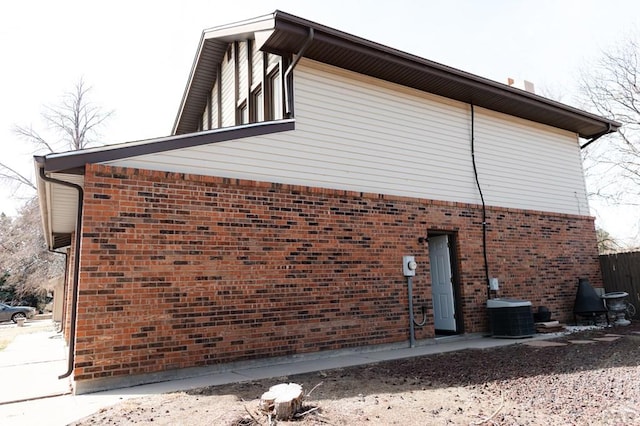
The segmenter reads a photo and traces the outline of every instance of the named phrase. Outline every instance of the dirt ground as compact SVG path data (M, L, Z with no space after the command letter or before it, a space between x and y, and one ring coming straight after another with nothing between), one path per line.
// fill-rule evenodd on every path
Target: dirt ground
M630 326L585 331L553 339L554 346L531 346L524 340L515 345L483 350L469 350L265 380L206 388L126 401L79 421L76 425L123 425L128 424L193 425L416 425L538 425L547 424L594 425L640 425L640 323L636 322ZM258 410L259 397L273 385L288 382L302 384L306 396L298 418L277 422Z

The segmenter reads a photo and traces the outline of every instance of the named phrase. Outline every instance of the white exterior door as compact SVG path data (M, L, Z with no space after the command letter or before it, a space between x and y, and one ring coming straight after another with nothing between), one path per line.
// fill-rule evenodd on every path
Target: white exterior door
M447 235L431 237L428 239L433 301L434 321L435 329L446 331L457 331L456 325L454 297L453 288L451 266L450 254Z

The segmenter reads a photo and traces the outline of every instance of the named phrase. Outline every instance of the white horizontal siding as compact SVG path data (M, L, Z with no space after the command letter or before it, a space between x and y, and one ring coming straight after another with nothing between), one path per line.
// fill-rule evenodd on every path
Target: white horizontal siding
M202 121L201 128L204 130L209 130L209 111L208 104L205 108L204 112L202 116Z
M249 90L248 86L249 82L249 78L248 71L249 71L248 62L247 42L246 41L238 43L239 48L238 53L238 89L239 95L238 104L244 101L246 101Z
M221 64L222 84L222 92L221 90L222 101L221 105L222 111L222 127L227 127L235 125L235 66L233 57L228 61L226 54ZM232 56L234 56L238 53L234 51Z
M582 165L576 136L570 133L552 129L482 109L476 120L476 154L481 182L489 204L543 210L588 214L588 207Z
M281 56L269 53L268 52L267 61L267 66L268 70L271 70L273 66L279 65L281 60Z
M252 45L252 84L254 85L262 83L263 77L263 67L264 69L263 60L263 52L257 49L257 43L253 42Z
M213 87L211 94L211 127L214 129L218 127L218 87L220 83L217 79Z
M295 70L296 131L220 143L117 161L111 163L125 166L370 192L400 195L420 198L475 203L480 201L473 174L470 145L471 131L470 109L467 105L303 59ZM588 213L577 139L573 134L482 109L476 107L475 116L476 157L480 179L488 205L580 214Z

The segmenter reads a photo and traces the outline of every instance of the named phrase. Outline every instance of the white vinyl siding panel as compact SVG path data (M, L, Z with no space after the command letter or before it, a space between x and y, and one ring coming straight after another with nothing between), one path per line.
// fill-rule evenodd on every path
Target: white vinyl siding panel
M270 70L275 66L279 64L280 64L281 59L282 58L278 55L267 53L268 57L267 65L267 69Z
M211 127L214 129L218 127L218 92L219 80L215 81L211 94Z
M204 130L209 130L209 114L210 112L208 106L206 104L204 112L202 116L202 123L201 128Z
M262 82L263 78L263 52L257 49L255 41L252 45L252 81L253 87Z
M227 60L227 54L221 63L221 72L222 76L221 80L222 84L222 105L221 103L222 111L222 127L234 126L235 124L236 111L235 98L235 65L233 56L238 52L233 52L231 60Z
M125 166L293 184L479 204L480 200L474 179L470 148L471 128L470 106L418 91L302 59L295 70L296 130L121 160L112 163ZM475 121L476 159L486 201L488 205L565 213L588 214L583 177L576 135L476 107Z
M582 214L589 214L584 177L578 144L577 135L485 110L476 116L476 156L481 184L488 204L515 207Z
M237 102L238 106L243 102L247 100L247 96L249 92L248 83L249 79L248 72L249 71L248 62L247 41L238 43L239 48L238 53L238 59L239 63L238 72L238 88L239 98Z

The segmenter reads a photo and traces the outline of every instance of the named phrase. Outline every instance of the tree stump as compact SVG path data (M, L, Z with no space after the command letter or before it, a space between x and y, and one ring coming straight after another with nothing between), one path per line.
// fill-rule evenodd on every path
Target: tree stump
M302 406L303 390L301 385L293 383L273 385L267 392L262 395L260 402L260 408L265 412L274 414L277 420L286 420L292 417L295 413L299 411Z

